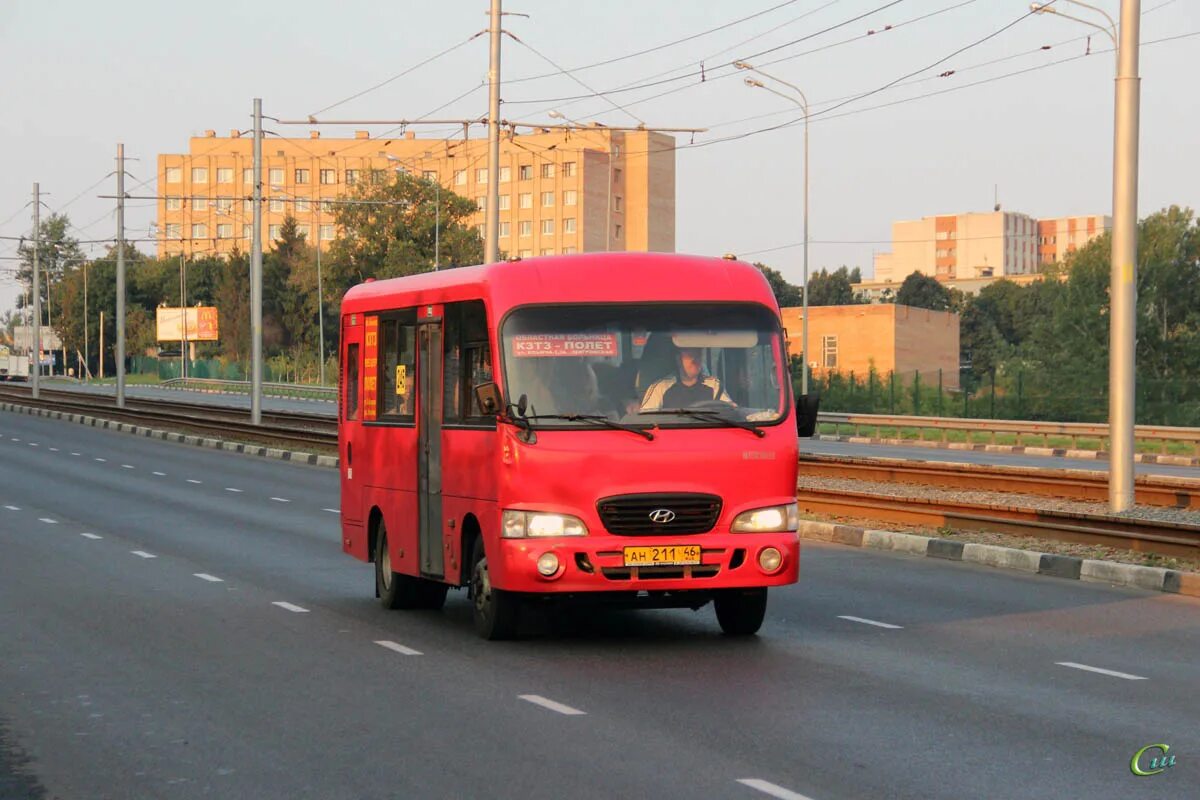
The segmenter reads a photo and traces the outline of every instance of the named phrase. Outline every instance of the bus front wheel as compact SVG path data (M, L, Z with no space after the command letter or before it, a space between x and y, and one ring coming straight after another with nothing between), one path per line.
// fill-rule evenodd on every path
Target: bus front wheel
M476 631L483 638L489 640L501 640L513 638L516 632L519 606L519 598L511 593L492 586L482 537L477 537L474 546L472 562L470 590L473 607L473 615Z
M767 588L723 590L714 596L714 605L717 618L724 633L731 636L748 636L756 634L762 625L765 615L768 592Z

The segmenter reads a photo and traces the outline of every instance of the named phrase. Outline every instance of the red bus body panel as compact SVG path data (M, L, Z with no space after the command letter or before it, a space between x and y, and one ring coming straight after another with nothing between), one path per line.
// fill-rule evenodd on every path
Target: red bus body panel
M641 590L679 591L781 585L798 580L799 544L797 533L730 533L731 521L741 511L794 502L797 471L796 412L789 395L787 413L778 424L764 426L762 439L748 430L726 427L656 429L653 442L625 430L537 428L535 443L522 442L513 425L499 424L492 429L448 426L441 429L442 527L446 583L463 583L464 531L477 524L486 549L493 584L502 589L543 594ZM426 306L473 300L484 301L496 381L501 384L499 327L505 315L515 307L538 304L722 302L757 303L779 313L768 282L754 266L730 260L664 254L608 253L537 258L364 283L349 290L342 303L343 332L348 318L416 307L419 319ZM374 519L385 520L393 570L417 576L417 433L415 425L382 425L345 418L345 388L339 405L343 551L370 561ZM597 501L607 496L650 492L677 492L718 494L724 501L716 526L708 533L665 537L608 535L598 516ZM637 577L622 575L622 546L658 544L701 544L703 565L721 567L710 577ZM564 512L584 520L590 535L580 537L504 539L500 535L503 508ZM770 575L758 568L757 552L770 545L783 553L783 563ZM545 552L556 552L563 568L549 578L539 575L534 562ZM353 440L353 488L348 490L346 444Z

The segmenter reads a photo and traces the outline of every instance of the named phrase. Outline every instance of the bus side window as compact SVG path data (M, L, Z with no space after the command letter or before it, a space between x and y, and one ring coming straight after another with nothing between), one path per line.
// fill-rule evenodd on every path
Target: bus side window
M478 409L474 394L474 386L493 381L485 308L482 301L474 300L445 305L444 396L444 417L446 421L477 423L493 421Z
M346 420L357 420L359 404L359 343L348 344L347 352L346 379L344 383L346 393L344 403L346 411L345 416Z
M380 355L379 406L381 416L412 422L415 406L415 325L394 318L380 320Z
M457 422L461 420L460 398L462 389L460 365L461 361L461 303L449 303L444 306L444 322L443 401L443 422Z

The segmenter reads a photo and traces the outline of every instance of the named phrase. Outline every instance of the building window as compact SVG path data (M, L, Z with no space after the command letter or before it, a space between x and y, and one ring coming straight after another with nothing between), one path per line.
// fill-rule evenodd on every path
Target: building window
M838 339L836 335L824 335L822 338L822 363L826 369L838 369Z
M422 176L425 180L433 182L439 182L439 173L435 170L425 170L422 172Z
M564 177L574 177L576 174L576 162L572 161L562 163L562 172Z
M243 168L242 173L242 182L245 184L253 184L254 180L254 173L253 168Z
M541 166L541 177L544 178L551 179L555 177L555 165L552 163L546 163Z
M542 207L554 207L555 196L554 192L543 192L541 196L542 198Z
M541 235L554 235L554 220L552 219L541 220Z
M252 224L244 224L242 231L242 238L248 240L252 239L253 228Z
M311 230L309 225L305 224L300 224L296 226L296 233L297 235L305 238L306 240L310 238Z
M520 249L518 252L518 257L523 258L527 258L532 257L532 249Z
M217 224L217 239L228 239L232 238L233 232L233 228L232 224Z
M480 195L475 198L477 206L480 211L486 211L487 205L487 195Z
M576 233L576 218L570 217L572 218L564 218L563 223L564 223L563 232L566 234L572 234Z
M533 205L531 193L521 193L519 196L519 208L524 209L530 209Z
M499 222L499 232L498 236L502 238L506 238L510 236L510 222Z
M198 196L192 198L192 208L194 212L201 212L207 210L207 199L204 197Z
M269 201L269 211L273 213L282 213L285 209L285 203L283 199L279 198L271 198Z
M370 170L371 184L376 186L383 185L387 182L387 174L385 170L377 169Z
M165 181L168 183L180 183L182 179L182 170L178 167L167 167L165 171Z
M618 212L622 211L622 196L613 196L613 203L614 211Z
M242 207L243 212L247 213L251 213L253 210L253 200L248 198L243 200Z
M563 202L564 206L573 206L577 205L577 190L567 190L563 192Z
M208 183L208 171L206 167L194 167L191 171L191 177L192 183Z
M486 184L488 180L488 170L485 168L481 168L475 170L475 179L477 183L482 183Z
M531 235L532 231L532 223L528 220L521 220L518 224L518 234L522 237L527 237Z
M272 240L278 240L281 236L281 230L282 226L278 224L274 224L269 226L268 230L269 238Z
M614 234L615 238L620 239L622 235L622 227L620 224L616 224L614 230Z
M332 201L327 199L322 199L320 202L320 211L323 213L333 213L334 205Z
M217 181L219 184L224 183L233 183L233 168L217 168Z
M509 210L511 207L511 195L506 194L499 196L499 210Z
M545 256L553 255L554 253L553 248L544 248L540 250L540 255Z
M576 247L572 246L567 246L562 249L562 254L575 254L577 251Z
M305 199L297 199L295 202L295 209L296 213L311 213L311 204L309 200Z
M360 174L360 170L356 169L348 169L344 171L344 177L346 185L354 185L358 183Z
M518 176L519 180L531 180L533 177L533 169L532 165L520 165L518 169Z
M218 197L216 203L216 207L219 212L226 213L231 213L233 206L233 197L224 196L222 197Z
M319 172L319 180L321 185L332 185L336 184L336 169L321 169Z
M178 239L182 238L182 228L180 223L168 223L165 227L165 238L170 239Z
M622 169L618 168L613 170L613 179L614 183L620 182Z
M510 182L511 180L511 166L502 166L499 171L500 181L501 183Z
M268 175L270 184L275 186L282 185L284 181L284 170L281 168L270 168Z
M203 239L208 237L207 225L203 223L196 223L191 226L191 239Z
M459 186L466 185L467 181L467 174L466 170L454 170L454 184Z
M178 211L182 209L182 198L178 196L167 196L165 203L165 207L167 211Z
M310 181L310 169L296 169L294 172L295 184L308 184Z
M479 237L484 238L486 237L486 226L483 224L476 225L476 230Z
M330 241L334 239L335 233L333 224L321 224L319 227L319 233L321 241Z

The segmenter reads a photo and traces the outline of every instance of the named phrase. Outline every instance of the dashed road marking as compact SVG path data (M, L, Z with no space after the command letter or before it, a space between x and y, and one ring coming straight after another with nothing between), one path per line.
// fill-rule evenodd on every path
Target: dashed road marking
M206 581L215 583L220 582L224 582L223 579L217 577L210 574L204 573L194 573L194 577L196 577Z
M166 473L158 471L155 471L151 473L153 474L153 475L161 477L165 477Z
M1147 680L1145 677L1091 666L1073 662L1055 662L1057 665L1114 677L1130 680Z
M7 510L14 511L18 511L22 510L18 507L13 505L6 505L4 506Z
M80 534L82 537L93 540L98 540L104 537L91 533L85 532Z
M224 491L235 493L241 493L244 491L242 490L237 488L229 487L225 487Z
M340 514L340 510L338 509L328 508L324 508L321 510L328 512L336 514Z
M287 499L279 497L270 497L270 500L277 502L284 503L288 503L291 501Z
M54 447L50 447L49 450L51 452L59 452L59 448Z
M39 443L34 442L30 442L29 445L29 446L34 447L38 447L40 446Z
M108 462L107 461L107 459L100 457L96 457L95 456L94 461L104 463Z
M50 518L39 518L39 521L48 524L57 524L57 520Z
M13 437L10 437L12 442L19 442L22 440L21 439Z
M521 699L564 715L586 715L584 711L562 704L539 695L519 695L519 699Z
M133 469L135 468L133 465L125 464L121 464L122 468L127 469Z
M157 557L153 554L140 550L130 551L134 555L144 559L153 559Z
M202 481L194 479L186 479L188 483L195 484L200 484L203 482Z
M845 615L839 615L837 618L845 620L887 629L902 629L903 626L881 622L860 617Z
M812 800L805 796L764 780L755 778L737 779L738 783L754 789L780 800Z
M374 642L380 646L403 655L422 655L423 653L395 642L384 640L378 640Z
M297 605L282 601L275 601L271 604L295 613L308 613L309 610Z
M71 452L70 455L75 456L81 456L82 454L78 452Z

